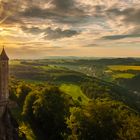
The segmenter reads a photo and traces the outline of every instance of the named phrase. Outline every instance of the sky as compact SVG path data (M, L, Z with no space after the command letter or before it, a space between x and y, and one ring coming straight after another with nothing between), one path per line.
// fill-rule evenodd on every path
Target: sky
M140 0L0 0L0 47L2 50L3 44L10 58L33 58L45 58L49 56L66 56L101 57L140 57Z

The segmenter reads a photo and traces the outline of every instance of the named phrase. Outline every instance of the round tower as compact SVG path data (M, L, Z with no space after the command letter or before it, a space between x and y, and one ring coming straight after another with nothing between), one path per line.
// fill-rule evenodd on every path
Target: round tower
M0 56L0 101L7 101L9 97L9 90L8 86L9 76L9 59L6 53L4 47Z

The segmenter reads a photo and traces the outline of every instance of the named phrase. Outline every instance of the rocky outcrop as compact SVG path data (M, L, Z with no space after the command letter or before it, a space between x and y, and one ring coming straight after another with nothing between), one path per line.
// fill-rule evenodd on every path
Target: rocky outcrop
M0 108L2 111L0 113L0 140L18 140L18 124L13 117L11 113L9 108L7 107L9 106L5 106Z

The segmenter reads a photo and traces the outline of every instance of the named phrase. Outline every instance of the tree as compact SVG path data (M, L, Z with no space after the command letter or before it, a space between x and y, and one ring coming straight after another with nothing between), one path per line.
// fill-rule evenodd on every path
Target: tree
M19 106L23 106L25 99L29 92L31 92L32 89L27 85L23 83L24 84L20 84L16 90L17 102Z
M38 139L44 140L47 139L51 140L58 139L63 139L62 136L66 129L65 118L68 113L69 109L69 107L68 103L65 102L65 97L61 91L56 87L50 87L52 88L47 88L42 91L38 92L32 92L28 95L27 95L23 109L23 114L24 116L31 125L34 131L38 136Z
M108 99L97 99L93 101L92 101L86 106L82 108L75 108L71 109L71 114L69 118L67 118L67 123L68 127L71 131L70 135L69 133L68 135L68 139L77 140L100 140L98 139L105 140L113 140L117 139L124 140L131 140L140 139L140 119L139 117L132 109L120 102L115 101Z

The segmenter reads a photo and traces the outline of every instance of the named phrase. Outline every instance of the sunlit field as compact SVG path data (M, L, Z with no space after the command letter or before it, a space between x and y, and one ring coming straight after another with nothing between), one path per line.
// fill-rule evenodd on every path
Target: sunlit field
M17 60L12 60L8 62L10 63L8 64L13 65L20 65L21 61Z
M119 65L112 65L108 66L109 69L115 71L125 71L129 70L140 71L140 66L133 66Z
M118 74L114 74L112 75L113 79L120 79L118 78L130 79L136 76L134 75L136 74L126 73L116 73Z
M62 84L60 87L61 90L71 96L72 96L73 99L78 101L79 98L79 101L83 104L87 103L89 100L87 97L82 91L79 86L71 84Z

